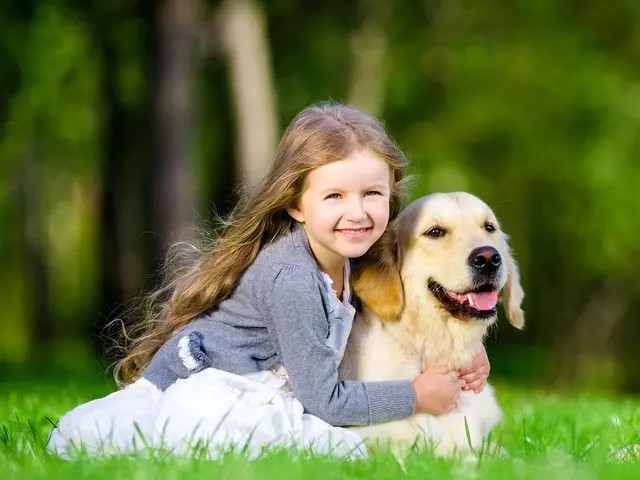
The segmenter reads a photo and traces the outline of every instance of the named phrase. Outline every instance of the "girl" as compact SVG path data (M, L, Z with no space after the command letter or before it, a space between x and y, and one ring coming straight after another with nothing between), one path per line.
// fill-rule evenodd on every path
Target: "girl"
M254 457L266 446L312 448L314 452L356 456L367 454L358 437L343 426L372 424L402 418L421 411L439 414L451 410L465 381L476 390L482 389L489 369L485 354L479 356L464 377L440 367L430 368L414 381L364 383L340 380L337 373L355 313L349 287L349 259L361 257L381 235L400 209L407 162L377 120L350 106L322 104L306 108L289 125L280 143L272 169L253 195L234 209L218 241L191 266L156 293L157 302L115 372L116 381L126 388L78 407L63 416L49 438L49 450L68 457L73 445L91 452L133 452L144 447L169 448L174 452L187 453L196 445L213 457L223 448L238 447Z

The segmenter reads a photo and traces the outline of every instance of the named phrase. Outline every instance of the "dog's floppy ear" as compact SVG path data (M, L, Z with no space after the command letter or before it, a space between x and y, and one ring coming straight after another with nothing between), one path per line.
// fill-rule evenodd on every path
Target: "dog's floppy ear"
M502 293L503 304L508 321L515 327L523 330L525 321L521 305L525 295L521 285L518 267L511 250L507 244L507 251L504 260L507 268L508 278ZM508 236L505 234L505 244L508 240Z
M402 311L404 302L403 288L399 268L399 252L395 225L391 224L382 236L369 250L365 255L354 262L351 278L353 291L366 307L370 309L383 321L391 321L396 319Z

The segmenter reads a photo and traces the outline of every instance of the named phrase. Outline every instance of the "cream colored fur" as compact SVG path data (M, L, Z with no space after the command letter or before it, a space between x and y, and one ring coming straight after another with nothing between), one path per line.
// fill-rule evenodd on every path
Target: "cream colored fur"
M524 296L520 283L516 264L511 255L506 236L501 230L492 211L484 202L467 193L431 194L414 202L402 212L379 243L384 251L375 251L361 260L354 271L353 284L355 293L362 299L364 307L355 320L340 371L342 377L365 382L404 379L414 380L428 365L444 364L454 370L466 366L481 348L484 337L496 318L480 320L459 320L448 313L427 287L430 278L447 289L460 292L471 288L471 273L466 261L472 249L482 246L494 246L504 259L497 278L508 320L517 328L523 328L524 320L520 305ZM469 450L465 417L472 447L477 450L486 436L503 415L491 388L488 384L481 393L463 392L460 403L454 411L440 416L418 414L406 419L365 427L354 428L370 446L390 443L396 453L423 442L434 445L436 455L449 455L458 450ZM423 234L436 225L447 230L445 237L434 239ZM483 228L486 220L496 226L496 232L490 233Z

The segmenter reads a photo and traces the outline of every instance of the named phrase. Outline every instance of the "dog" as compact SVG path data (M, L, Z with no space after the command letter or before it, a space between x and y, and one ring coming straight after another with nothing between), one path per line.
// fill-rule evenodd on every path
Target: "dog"
M366 382L406 379L413 380L429 366L444 364L453 371L467 365L481 349L488 330L497 320L497 303L501 299L508 321L517 329L524 328L524 315L521 306L524 296L517 267L506 237L490 207L472 194L457 192L432 194L417 200L404 209L367 253L352 265L351 285L362 306L355 319L340 368L341 378ZM408 418L375 425L353 428L370 447L389 443L395 453L405 453L416 445L430 445L436 456L449 456L456 452L473 451L481 448L485 438L503 416L491 386L487 385L482 392L463 391L456 409L446 414L437 416L419 413Z

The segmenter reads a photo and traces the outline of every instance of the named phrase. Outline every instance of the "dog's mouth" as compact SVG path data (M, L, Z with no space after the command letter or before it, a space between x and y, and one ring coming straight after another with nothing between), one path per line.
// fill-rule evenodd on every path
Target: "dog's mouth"
M452 316L461 319L488 319L494 317L497 313L498 296L499 292L493 285L487 284L475 289L460 293L448 290L433 280L429 280L428 285L429 289L436 298Z

